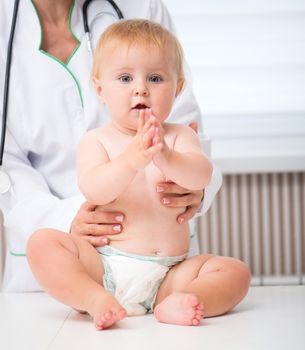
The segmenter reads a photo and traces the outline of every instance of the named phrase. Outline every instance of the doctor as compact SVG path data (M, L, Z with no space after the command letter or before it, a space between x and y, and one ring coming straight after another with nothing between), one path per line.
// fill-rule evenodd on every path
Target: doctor
M95 246L104 245L114 235L124 229L124 213L94 212L95 206L86 202L77 187L75 158L77 145L86 131L95 128L109 120L108 112L100 106L90 81L91 62L92 56L88 49L83 27L82 14L83 0L20 0L14 43L11 73L10 96L5 151L3 168L8 173L12 183L10 191L0 196L0 207L4 214L4 223L8 244L3 291L23 291L40 290L29 270L25 256L26 242L31 233L42 227L52 227L75 235L82 236ZM189 220L197 211L201 204L203 213L207 210L220 186L222 177L215 167L211 184L204 191L190 192L174 184L159 184L160 200L167 198L170 202L163 204L174 207L185 206L187 210L176 220ZM171 30L174 30L171 18L161 0L117 0L116 2L125 18L143 17L160 23ZM118 20L117 14L107 1L95 1L88 7L88 20L94 48L100 34L108 25ZM188 124L196 122L200 125L200 113L188 80L184 91L176 104L171 120ZM13 8L13 0L2 0L0 4L0 97L2 102L3 94L3 82L6 53Z

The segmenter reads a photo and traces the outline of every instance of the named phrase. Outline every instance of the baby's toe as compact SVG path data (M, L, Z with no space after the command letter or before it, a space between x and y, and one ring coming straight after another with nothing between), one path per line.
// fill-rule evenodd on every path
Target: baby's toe
M200 321L202 318L202 316L198 314L196 316L195 314L195 319L196 319Z
M103 320L99 320L99 321L95 323L96 329L98 330L102 330L104 327L104 321Z
M192 325L196 326L199 325L200 322L201 321L195 318L192 320Z
M204 306L202 302L199 302L199 303L196 307L197 310L204 310Z
M204 311L202 310L196 310L196 314L197 314L201 316L205 315L204 314Z
M105 321L109 321L112 317L113 315L112 311L108 311L104 314L103 318Z
M125 318L127 313L125 309L122 309L118 311L117 316L118 314L118 319L121 320Z

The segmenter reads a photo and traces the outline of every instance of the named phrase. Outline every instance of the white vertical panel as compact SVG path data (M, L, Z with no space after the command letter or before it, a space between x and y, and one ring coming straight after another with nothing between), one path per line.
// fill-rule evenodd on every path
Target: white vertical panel
M241 175L240 189L241 193L241 231L243 239L242 242L243 260L246 264L250 266L251 249L250 240L250 228L249 213L249 209L250 199L248 193L248 187L247 176L245 175Z
M219 235L218 216L218 206L216 201L212 207L211 206L210 213L210 238L209 236L210 242L211 252L216 253L220 252L219 251Z
M258 205L259 201L258 186L258 179L257 175L250 175L250 183L251 201L250 206L251 214L251 218L252 226L251 224L252 232L252 239L253 245L252 249L253 249L252 253L253 257L253 271L256 276L262 276L262 271L261 258L262 254L261 249L260 235L259 218L259 214Z
M220 239L222 240L222 254L226 256L230 256L230 244L229 242L231 238L230 236L229 221L229 213L230 213L228 205L229 204L228 195L228 184L227 177L225 177L224 180L224 184L221 190L221 196L218 198L220 199L219 204L220 211L219 213L220 217L221 225Z
M292 268L291 261L292 257L291 250L292 246L291 241L293 236L292 234L291 211L290 191L289 174L283 174L283 182L282 186L283 194L282 202L283 208L282 214L283 222L283 243L284 265L284 274L292 274ZM280 259L280 255L276 258Z
M271 259L266 257L270 256L272 251L271 242L270 217L271 219L270 210L270 200L269 196L268 175L263 173L261 177L262 183L261 182L262 188L261 195L262 193L262 199L261 203L262 203L261 213L262 219L261 217L262 236L263 262L262 260L263 266L263 271L264 275L271 275L272 272Z
M285 258L281 254L281 249L282 229L281 225L282 209L282 204L280 200L280 196L281 184L279 179L280 175L278 174L271 174L271 199L272 203L271 212L271 218L273 233L273 238L271 242L270 242L273 248L273 255L269 254L269 260L273 260L275 268L274 272L278 275L282 274L281 273L281 261Z
M302 251L302 243L301 220L301 201L300 180L300 176L297 172L292 175L292 186L293 208L293 214L292 212L293 218L294 240L293 244L294 252L294 262L297 276L299 277L300 285L302 280L302 259L305 258Z
M232 255L235 257L240 258L241 254L240 249L240 237L239 218L240 214L239 210L238 195L238 177L236 176L231 176L231 193L230 197L231 219L231 228L232 250Z
M209 240L209 229L208 224L210 216L209 213L200 218L199 223L199 236L198 234L200 249L200 253L207 253L209 250L209 245L210 247Z

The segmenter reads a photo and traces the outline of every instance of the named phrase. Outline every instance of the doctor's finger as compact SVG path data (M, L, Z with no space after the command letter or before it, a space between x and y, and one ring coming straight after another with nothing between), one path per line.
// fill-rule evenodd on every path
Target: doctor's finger
M113 235L117 234L121 232L123 227L119 224L104 225L100 225L91 224L84 226L84 228L83 235L95 237L100 237L108 235Z
M97 210L86 214L86 223L89 224L111 224L122 223L124 220L124 216L122 213L118 212L108 212Z
M201 201L203 197L203 191L193 191L190 193L178 196L166 196L161 197L161 200L163 204L169 207L183 207L194 206L197 208L199 208L201 204Z
M177 218L178 223L182 224L183 222L188 221L194 217L198 210L198 209L197 205L193 205L186 207L185 213L180 214Z
M85 202L81 205L79 210L82 211L94 211L96 209L97 205L87 201Z
M171 182L162 182L157 184L157 192L160 192L165 194L169 193L171 194L184 195L193 192L180 186L175 183Z
M105 236L96 236L98 237L90 236L83 236L82 238L84 239L93 246L95 247L99 247L107 245L109 242L109 238Z

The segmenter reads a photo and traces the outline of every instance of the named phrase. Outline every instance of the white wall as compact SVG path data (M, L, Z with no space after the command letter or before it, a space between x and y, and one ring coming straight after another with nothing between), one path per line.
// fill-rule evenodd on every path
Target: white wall
M305 0L164 0L174 19L179 37L185 50L185 55L193 73L195 94L203 112L203 123L205 130L212 138L212 156L225 173L288 171L305 171Z

